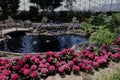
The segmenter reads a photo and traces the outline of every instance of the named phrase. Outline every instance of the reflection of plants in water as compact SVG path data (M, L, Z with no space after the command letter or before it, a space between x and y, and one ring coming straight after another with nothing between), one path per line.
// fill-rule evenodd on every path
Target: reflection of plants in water
M80 43L86 41L85 39L78 36L72 35L66 35L54 36L56 37L52 36L32 36L24 35L26 36L18 37L14 37L10 39L6 42L5 40L4 43L3 43L5 47L4 46L1 50L5 49L3 50L8 51L17 52L24 53L35 52L39 52L54 51L60 51L65 48L69 48L73 46L75 44ZM0 46L1 48L1 44Z
M6 37L3 41L4 46L4 50L7 51L9 51L7 44L7 42Z

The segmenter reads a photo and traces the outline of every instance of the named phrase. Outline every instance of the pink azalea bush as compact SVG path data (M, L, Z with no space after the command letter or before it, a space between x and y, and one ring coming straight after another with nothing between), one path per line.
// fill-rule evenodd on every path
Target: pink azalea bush
M116 62L120 61L120 38L118 38L118 40L110 45L111 46L106 46L105 44L101 45L99 52L96 52L94 49L95 46L93 45L88 46L88 48L80 51L78 52L76 52L72 49L65 49L60 52L54 52L50 51L45 53L45 55L37 54L25 54L24 56L20 57L15 57L12 59L4 58L0 58L0 80L4 80L9 79L9 80L28 79L38 79L42 76L47 76L52 74L55 73L65 74L71 72L71 71L76 72L84 71L89 72L95 71L94 70L94 69L102 67L105 67L111 60Z

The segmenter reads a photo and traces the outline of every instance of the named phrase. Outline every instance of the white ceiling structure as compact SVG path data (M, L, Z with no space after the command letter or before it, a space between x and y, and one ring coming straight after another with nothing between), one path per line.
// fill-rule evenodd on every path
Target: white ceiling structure
M80 11L78 10L85 11L91 11L96 12L103 11L101 12L112 11L120 11L120 0L77 0L73 5L73 10L75 10ZM21 0L20 6L19 10L29 10L29 6L33 4L29 3L29 0ZM64 7L65 5L65 1L64 3L63 1L62 6L58 7L60 8L55 9L56 11L61 10L68 10Z

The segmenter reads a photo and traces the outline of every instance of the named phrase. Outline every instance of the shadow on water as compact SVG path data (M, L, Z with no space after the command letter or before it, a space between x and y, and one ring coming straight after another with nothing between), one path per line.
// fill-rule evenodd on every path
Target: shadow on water
M30 35L21 35L21 36L17 34L19 36L15 36L11 34L12 36L12 38L7 40L5 40L1 42L0 43L0 50L5 51L13 52L24 53L39 52L54 51L60 51L65 48L69 48L73 46L75 44L84 42L87 40L83 37L82 37L75 35L61 35L55 36L39 35L36 36L35 34L34 36Z

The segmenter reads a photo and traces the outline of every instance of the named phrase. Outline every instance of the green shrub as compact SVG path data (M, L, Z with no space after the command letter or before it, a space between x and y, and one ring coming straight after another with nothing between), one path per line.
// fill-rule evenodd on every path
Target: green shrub
M106 23L104 23L106 19L108 16L105 14L101 14L97 16L92 16L86 21L89 23L95 26L101 26L105 24Z
M81 29L82 29L87 33L92 32L92 28L93 26L91 24L85 22L81 23L81 27L80 25Z
M90 42L99 42L103 44L110 45L112 42L116 40L117 36L117 34L115 33L110 32L109 29L105 29L104 27L100 27L100 29L99 29L91 35L90 40Z
M108 21L107 19L105 23L107 24L104 24L108 27L106 28L109 28L111 32L116 31L114 32L119 33L120 31L120 13L116 13L114 14L110 17L109 17Z
M48 20L49 19L45 16L43 16L42 21L42 23L46 23Z
M115 32L119 34L120 34L120 13L115 13L109 16L105 14L101 14L97 16L91 16L87 21L87 23L91 24L95 26L106 26L107 29L108 27L111 32Z
M72 18L72 23L75 23L77 20L77 18L75 17Z

